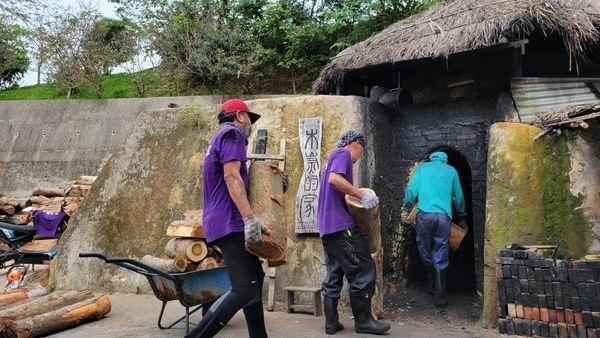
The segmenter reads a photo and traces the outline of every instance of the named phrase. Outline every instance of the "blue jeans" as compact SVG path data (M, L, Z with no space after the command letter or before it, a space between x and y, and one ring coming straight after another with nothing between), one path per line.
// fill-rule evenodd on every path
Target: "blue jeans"
M449 244L449 240L452 221L445 213L427 213L418 211L416 221L416 237L418 250L421 258L425 264L434 266L436 270L442 270L448 268Z

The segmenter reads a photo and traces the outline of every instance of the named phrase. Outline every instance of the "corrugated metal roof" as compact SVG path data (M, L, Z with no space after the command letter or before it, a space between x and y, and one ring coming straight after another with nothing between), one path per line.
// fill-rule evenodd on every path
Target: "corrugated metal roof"
M582 104L600 103L600 94L597 88L600 88L600 78L529 78L515 78L511 79L511 91L519 113L522 122L532 122L536 114L547 113L555 109L567 106Z

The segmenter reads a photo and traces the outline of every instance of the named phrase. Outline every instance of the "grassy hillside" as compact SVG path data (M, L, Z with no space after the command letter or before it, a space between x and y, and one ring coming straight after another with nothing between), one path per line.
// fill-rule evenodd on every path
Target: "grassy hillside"
M292 94L291 81L285 77L286 74L265 75L253 85L251 90L246 89L244 93L239 93L236 89L225 88L211 93L205 88L192 88L181 82L176 84L169 79L160 77L157 69L149 69L132 75L124 73L103 76L102 83L102 93L101 98L105 99L112 98L133 98L142 97L134 85L133 78L139 79L143 78L146 84L143 97L173 96L235 94ZM60 88L51 84L43 84L6 90L0 90L0 100L34 100L57 99L66 99L66 92ZM92 88L88 86L84 86L71 94L71 99L98 99ZM306 79L297 85L298 94L309 94L312 79Z

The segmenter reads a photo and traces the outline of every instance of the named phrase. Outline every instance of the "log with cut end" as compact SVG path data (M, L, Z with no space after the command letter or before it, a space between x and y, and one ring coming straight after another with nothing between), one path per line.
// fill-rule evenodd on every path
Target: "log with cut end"
M141 262L149 266L165 272L172 271L174 268L174 263L173 259L165 259L149 255L145 255L142 259Z
M184 256L187 259L194 262L198 262L207 256L208 251L206 243L200 239L174 238L167 243L165 249L165 253L169 258L174 258L178 255Z
M170 237L202 238L201 239L206 238L203 228L200 222L193 222L185 220L178 220L172 222L168 225L166 235Z
M215 268L219 266L218 262L213 258L211 257L206 257L199 263L197 269L195 270L206 270Z
M11 215L15 214L16 210L14 206L12 205L8 205L8 204L6 205L0 205L0 214Z
M41 196L52 197L63 197L65 196L65 192L63 189L59 188L53 188L37 187L39 188L34 188L32 194L34 196L43 195Z
M187 269L190 262L190 261L185 258L184 256L178 255L173 259L173 264L176 269L180 272L185 272Z
M5 335L11 338L13 337L24 338L44 336L67 329L88 321L101 319L111 311L111 303L107 296L104 295L96 297L41 314L33 316L20 320L6 322Z

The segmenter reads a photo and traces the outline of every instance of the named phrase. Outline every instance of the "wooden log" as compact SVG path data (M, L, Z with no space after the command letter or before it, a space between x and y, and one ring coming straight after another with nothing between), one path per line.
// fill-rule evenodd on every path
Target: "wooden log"
M73 185L72 185L68 195L70 197L84 197L88 194L91 187L91 185L81 185L75 184Z
M198 238L202 239L206 238L202 225L200 221L178 220L172 222L168 225L166 235L172 237Z
M80 185L92 185L95 181L97 178L97 176L80 176L75 182L75 184Z
M173 264L176 269L181 272L185 272L186 271L190 261L187 260L184 256L178 255L173 259Z
M15 206L8 204L4 204L6 205L0 205L0 213L7 215L14 215L16 211Z
M285 222L283 184L283 178L282 171L275 165L262 161L256 161L252 163L249 174L249 201L252 209L258 217L270 230L271 234L263 234L263 243L258 245L249 246L246 242L245 249L258 256L274 262L278 261L281 262L285 261L285 257L287 244L287 228Z
M0 294L0 305L5 305L15 303L24 300L37 297L44 295L48 293L46 289L42 287L38 287L30 290L26 289L15 290L15 292L6 293Z
M28 212L20 212L13 215L10 215L5 218L5 222L18 225L25 225L29 223L30 219L30 213Z
M219 265L217 261L213 258L211 257L207 257L200 261L196 270L206 270L218 267Z
M368 244L370 253L377 253L381 245L380 207L378 204L374 209L367 210L363 207L358 198L350 195L345 195L345 200L349 211L355 220L359 229L360 229ZM360 188L361 191L366 191L375 194L373 190L366 188Z
M22 319L36 315L48 312L57 308L73 304L93 297L93 293L90 291L69 291L65 293L59 293L57 292L40 297L32 299L28 301L16 304L0 311L0 323L9 320L13 320Z
M88 321L100 319L110 312L111 308L111 304L109 299L105 294L101 296L86 300L45 313L29 317L21 320L9 321L6 325L5 333L7 337L13 337L24 338L44 336L67 329Z
M32 196L28 199L31 203L39 205L44 205L50 203L51 199L47 197L41 195L39 196Z
M208 252L207 246L204 240L198 239L174 238L167 243L165 250L165 254L170 258L174 258L178 255L184 256L187 259L194 262L198 262L205 258Z
M49 251L56 247L58 242L58 239L35 239L21 247L22 250L37 251Z
M383 306L383 285L384 281L383 276L383 250L381 236L380 209L379 205L370 210L365 209L357 198L349 195L345 195L345 200L349 211L355 220L359 229L364 236L368 244L369 250L375 263L376 269L376 284L375 293L371 299L371 314L374 319L380 319L384 317ZM375 194L373 190L366 188L360 188L361 191L366 191Z
M34 196L42 195L48 197L63 197L65 196L65 192L63 189L59 188L53 188L37 187L39 188L34 188L32 194Z
M165 259L149 255L145 255L142 259L142 263L162 271L168 272L169 271L173 271L174 267L174 263L173 259Z

